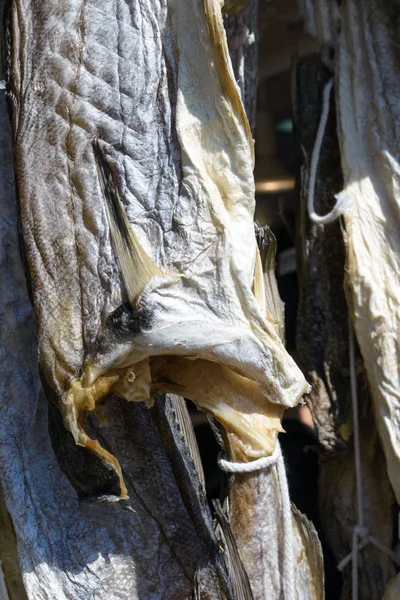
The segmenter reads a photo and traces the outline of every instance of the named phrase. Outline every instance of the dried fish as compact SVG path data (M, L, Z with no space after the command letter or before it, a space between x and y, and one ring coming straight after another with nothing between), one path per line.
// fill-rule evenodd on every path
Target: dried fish
M389 476L398 501L400 497L399 465L400 457L397 383L398 379L397 341L398 317L397 303L398 269L399 254L396 221L399 217L398 174L398 128L400 123L396 98L399 86L398 77L397 10L396 3L367 1L360 5L353 2L346 3L342 10L341 31L338 43L338 122L344 180L343 194L346 198L345 216L350 310L369 379L375 406L376 422L386 456Z
M390 185L390 171L379 158L386 143L395 144L396 132L384 122L396 123L395 111L386 101L393 93L391 87L396 79L395 8L393 3L344 2L340 11L336 1L303 2L306 27L335 53L335 80L341 164L344 177L344 192L336 198L342 203L346 257L346 295L364 363L356 356L359 409L358 425L360 438L361 465L357 467L352 447L353 422L349 406L350 390L347 368L348 354L346 307L342 287L345 274L342 234L339 222L302 228L303 250L307 249L307 263L303 260L303 321L299 337L302 356L315 386L310 401L325 451L321 467L320 490L321 515L327 536L339 561L348 554L354 543L354 527L363 519L364 536L361 540L356 581L351 582L351 560L346 561L342 598L357 597L357 584L362 598L382 598L386 583L393 573L390 551L393 542L394 508L381 449L381 442L385 451L391 482L396 492L396 431L400 427L395 412L387 408L397 403L390 390L395 378L392 359L387 357L396 310L390 303L396 279L381 277L385 269L392 270L391 264L395 255L390 237L397 191ZM336 140L334 116L332 111L321 151L322 163L319 170L315 195L319 202L318 213L325 214L331 210L341 182L338 166L338 144ZM316 111L308 108L320 94L322 81L320 76L319 90L312 94L312 83L303 81L302 131L309 131ZM361 474L364 514L357 509L355 480ZM365 543L370 534L381 544L380 549ZM303 137L307 158L311 155L310 141ZM311 321L317 325L309 336ZM365 383L367 370L369 386Z
M241 443L249 458L272 453L283 407L295 405L309 387L257 302L264 281L255 277L257 249L253 231L254 194L253 167L253 141L229 60L219 1L162 2L142 0L129 9L125 2L63 2L48 0L40 5L16 0L13 5L9 95L11 101L22 236L31 284L38 332L40 372L47 397L61 412L64 423L81 449L73 450L70 443L58 443L59 428L52 441L62 466L81 495L128 497L120 466L116 458L88 434L84 418L110 393L151 406L155 394L169 391L191 398L204 410L212 412ZM93 478L86 475L88 461L93 463Z
M87 422L88 430L111 452L117 454L123 469L130 500L106 507L101 501L111 499L97 483L104 481L104 470L99 474L84 449L77 447L71 434L66 431L59 411L51 403L48 410L37 372L37 350L33 312L28 299L25 277L20 263L11 138L4 93L0 90L0 240L0 363L2 368L0 415L0 476L7 508L13 522L19 562L13 565L16 573L20 571L28 599L36 600L65 600L69 598L107 600L134 598L187 600L191 599L195 579L200 580L198 587L202 600L233 600L233 593L213 530L211 516L193 462L168 398L159 399L150 412L141 404L129 404L115 397L108 399ZM60 470L50 444L48 427L58 452L68 455L71 461L60 461L76 485L82 484L99 502L90 506L79 501L70 483ZM10 600L21 600L23 592L13 584L11 571L5 563L4 572ZM14 544L7 554L9 560L15 560L17 550ZM58 157L61 162L68 157L62 148ZM95 255L103 267L107 266L103 256ZM48 250L53 257L58 257L57 248ZM30 26L28 21L19 21L19 27ZM56 316L50 312L47 317L51 320ZM63 343L56 352L65 350ZM105 270L102 284L109 273ZM70 280L74 290L75 280Z
M291 510L285 467L280 449L275 454L273 463L269 466L253 472L243 472L248 459L237 440L221 429L221 442L228 457L239 468L228 477L228 500L230 523L240 555L247 573L255 600L277 600L283 597L292 600L322 599L324 595L323 583L322 552L318 537L312 524L297 509ZM279 335L283 335L283 308L279 296L272 266L275 261L275 241L267 226L264 230L257 227L257 238L262 251L265 273L261 268L261 274L268 282L268 293L264 299L265 310L269 313Z

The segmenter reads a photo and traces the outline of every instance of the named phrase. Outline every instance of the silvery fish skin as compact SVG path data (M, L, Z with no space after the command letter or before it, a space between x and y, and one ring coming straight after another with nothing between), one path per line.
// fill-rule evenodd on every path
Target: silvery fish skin
M0 333L1 337L0 360L2 372L0 414L0 477L7 506L13 522L18 548L19 563L13 567L20 570L29 600L58 600L95 598L99 600L148 599L191 599L195 582L202 598L231 599L230 584L219 556L208 509L201 493L195 470L174 419L169 401L161 398L150 412L142 405L130 405L116 398L109 400L104 417L109 421L107 427L94 420L92 429L120 459L128 485L130 499L124 510L117 505L79 503L75 492L57 464L48 436L48 411L37 373L37 351L33 313L27 294L25 279L20 260L10 130L3 91L0 107L1 168L0 173L1 234L0 257ZM10 600L22 600L21 590L10 582L5 571ZM53 427L58 423L60 433L65 428L57 418Z
M11 131L4 90L0 90L0 336L1 393L0 412L0 479L6 505L12 520L17 548L0 547L0 556L6 551L9 558L19 556L12 568L21 573L28 600L88 600L134 600L141 598L152 600L190 600L195 587L201 597L213 600L233 600L230 583L213 533L211 517L193 464L168 399L161 398L150 411L141 404L132 405L116 398L109 398L99 419L91 419L91 432L119 457L126 478L130 499L128 503L111 505L82 503L57 463L49 439L48 406L39 382L34 314L28 297L25 277L20 259ZM59 446L76 448L73 438L65 429L58 410L50 406L50 426ZM4 571L10 600L22 600L24 596L19 583L11 579L6 564ZM93 463L87 463L81 479L93 475ZM75 477L77 465L71 464L71 473Z
M298 368L286 352L265 311L263 284L253 230L254 195L252 139L229 61L219 2L194 0L188 2L144 0L128 3L118 0L73 2L16 0L13 4L9 96L12 110L15 154L23 241L37 323L40 373L47 398L60 410L66 426L82 449L73 449L71 443L59 444L60 430L52 439L64 469L81 495L128 496L119 461L86 431L85 417L111 390L130 401L145 400L150 407L156 394L169 391L189 397L220 420L231 433L239 438L250 458L272 453L284 405L295 405L309 388ZM95 471L90 480L82 474L89 459Z
M318 536L312 524L296 509L292 507L291 522L285 522L283 502L290 500L284 497L286 485L282 478L287 476L275 465L253 473L237 473L229 476L228 487L229 508L231 527L245 568L249 578L254 600L279 600L286 597L298 600L324 600L324 573L322 551ZM245 458L241 452L230 443L228 452L231 460L235 462L244 462ZM284 565L288 551L293 555L292 571L290 575ZM289 595L290 585L294 595Z

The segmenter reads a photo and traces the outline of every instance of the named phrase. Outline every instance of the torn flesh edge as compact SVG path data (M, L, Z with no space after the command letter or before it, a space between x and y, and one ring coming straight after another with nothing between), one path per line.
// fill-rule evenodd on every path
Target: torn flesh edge
M241 448L243 458L248 461L273 454L278 433L282 431L281 420L285 406L270 402L258 383L247 378L220 364L202 359L168 355L148 358L126 368L110 370L107 374L99 376L95 381L85 387L81 382L87 380L85 374L71 385L65 403L65 425L74 437L76 443L89 449L110 464L115 470L119 478L121 492L120 499L127 499L128 495L120 465L117 459L100 445L98 441L90 438L85 431L84 422L88 413L94 411L107 396L113 394L130 402L144 402L149 409L154 403L154 397L163 393L173 393L178 394L194 402L198 409L215 417L225 429L227 436L235 441L235 445ZM92 368L88 364L85 370Z

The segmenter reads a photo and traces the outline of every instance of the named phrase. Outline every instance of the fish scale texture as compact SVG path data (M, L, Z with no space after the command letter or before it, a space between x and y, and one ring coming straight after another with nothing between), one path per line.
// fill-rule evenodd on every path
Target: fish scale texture
M18 186L21 200L22 231L33 290L38 329L41 373L59 398L65 394L90 357L99 374L128 361L126 348L97 348L104 318L126 298L110 237L109 224L92 145L96 136L110 166L127 216L140 245L166 276L152 279L138 300L152 315L153 326L132 342L131 364L147 355L174 353L177 346L180 354L214 360L240 371L259 382L272 401L290 406L298 402L307 385L256 301L252 288L256 259L256 245L253 232L254 195L253 166L253 143L230 65L213 36L222 36L222 47L227 52L218 3L142 0L138 3L93 1L61 3L49 0L40 5L20 0L14 4L11 83ZM197 332L202 321L207 342ZM215 330L216 342L209 341ZM178 327L185 322L185 333Z
M67 486L56 491L50 481L45 487L70 510L66 522L77 514L83 520L81 531L76 524L53 568L39 572L39 554L44 556L43 565L53 564L54 543L33 548L31 538L24 555L25 535L14 511L14 482L22 479L26 463L7 482L8 505L14 516L22 561L33 555L33 569L23 569L27 588L32 597L46 597L46 582L54 597L74 596L106 598L116 594L114 572L126 573L123 593L146 598L187 598L196 572L203 597L229 598L229 588L210 532L200 534L189 517L188 501L163 456L162 441L146 408L114 400L107 402L107 427L94 420L87 432L82 430L79 400L70 391L89 367L98 379L116 369L133 368L131 381L138 375L140 362L165 355L184 357L174 374L185 376L188 389L196 374L196 391L204 394L210 387L209 410L219 400L221 421L242 417L250 444L263 441L253 452L265 453L264 434L252 437L254 419L275 436L280 417L267 411L269 403L295 405L309 386L288 354L258 299L264 295L261 271L256 294L255 273L258 255L254 235L253 142L229 61L219 2L213 0L112 2L89 1L17 0L13 3L10 96L22 237L35 310L40 372L48 401L57 406L79 445L71 447L71 435L61 427L55 430L54 413L51 409L50 427L60 464L81 495L86 495L103 462L104 472L92 491L117 495L110 470L99 449L96 457L88 433L118 458L134 513L115 507L93 506L87 524L83 519L83 505L79 505L54 462L46 471ZM161 273L149 280L138 298L128 300L148 314L140 327L128 329L130 337L122 340L106 328L107 318L129 298L128 278L141 282L141 269L124 269L94 152L96 143L112 175L134 242ZM53 461L47 435L43 396L36 392L30 419L39 419L34 428L47 443L39 448L27 442L26 455ZM99 555L86 569L87 557L77 556L77 572L62 560L81 533L85 543L93 534ZM46 504L43 489L28 485L36 512ZM245 398L235 395L238 380ZM51 502L42 531L49 525ZM145 552L154 549L153 563Z
M33 314L28 299L18 251L15 201L9 140L2 135L1 204L1 290L0 321L2 344L0 360L3 375L1 389L2 401L0 407L0 473L8 508L16 531L21 569L28 597L37 600L87 599L178 598L191 598L194 571L199 560L204 560L204 552L177 492L173 476L148 410L138 405L129 417L130 406L124 404L124 412L114 405L107 433L107 442L112 444L114 436L118 442L117 452L127 473L127 481L132 481L130 506L133 512L127 512L116 506L80 504L75 492L59 468L48 439L46 403L38 381ZM3 132L8 129L3 98L1 115ZM132 444L131 437L122 427L134 429L136 441ZM214 590L211 597L225 597Z
M80 505L75 492L59 468L48 439L46 402L40 388L37 367L34 321L19 256L16 209L8 119L3 95L0 114L2 124L1 165L1 253L0 257L1 281L0 327L2 343L0 353L0 361L3 375L1 387L0 462L1 478L8 509L12 517L17 536L20 562L28 597L36 600L104 598L128 598L145 597L151 599L190 597L191 587L163 539L164 534L155 518L148 515L138 499L131 502L135 513L128 513L116 507L100 505ZM179 510L175 509L173 518L179 522ZM164 482L168 484L170 474L167 470ZM186 548L185 559L190 555Z
M121 401L113 399L107 428L94 425L95 433L106 437L112 449L117 442L116 451L126 471L130 495L129 512L118 506L80 503L74 490L58 465L49 440L47 404L39 383L34 315L28 298L26 282L20 258L10 127L3 91L0 100L0 240L0 363L2 374L0 386L0 477L8 510L12 518L17 538L20 568L29 600L95 600L118 600L144 598L151 600L192 598L193 577L200 563L203 567L203 578L210 591L203 592L210 598L231 598L225 590L226 583L214 564L215 557L204 541L200 542L183 503L156 427L147 409L140 405L121 406ZM49 280L57 276L57 266L48 261ZM112 279L114 266L109 256L108 283ZM46 316L49 320L58 318L48 307ZM37 259L42 269L46 259L44 254ZM101 265L100 253L94 252L95 261ZM92 222L91 236L99 234ZM57 214L53 225L57 227Z

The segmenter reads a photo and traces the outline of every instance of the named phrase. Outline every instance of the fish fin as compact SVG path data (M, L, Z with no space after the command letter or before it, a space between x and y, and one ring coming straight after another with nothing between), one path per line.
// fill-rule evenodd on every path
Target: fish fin
M141 245L129 221L122 203L109 166L105 159L97 139L93 139L92 145L99 173L99 178L106 202L106 208L112 242L127 293L130 303L134 307L139 296L151 279L162 274L155 262L149 257Z
M201 458L193 426L186 404L185 399L180 396L173 394L168 394L183 436L197 471L200 480L205 488L205 478Z
M254 273L253 288L253 292L256 299L264 316L267 315L266 294L264 281L264 277L261 259L260 252L257 246L256 255L256 259Z
M265 296L264 302L261 305L266 307L266 312L269 319L273 324L282 342L284 342L285 335L284 328L284 304L280 297L275 273L276 269L276 250L277 246L275 237L271 230L268 226L261 227L255 224L255 233L259 254L255 267L255 271L254 292L257 299L256 286L257 277L263 277L264 281L263 289Z
M314 589L313 597L316 600L324 600L325 596L324 589L324 567L322 550L319 538L314 526L311 521L292 504L292 516L297 526L307 557L308 562L313 578Z
M253 594L248 577L247 573L244 567L228 520L221 506L219 500L213 500L213 504L214 508L218 531L216 530L217 537L223 544L225 552L225 561L232 584L234 592L234 596L236 600L254 600Z

